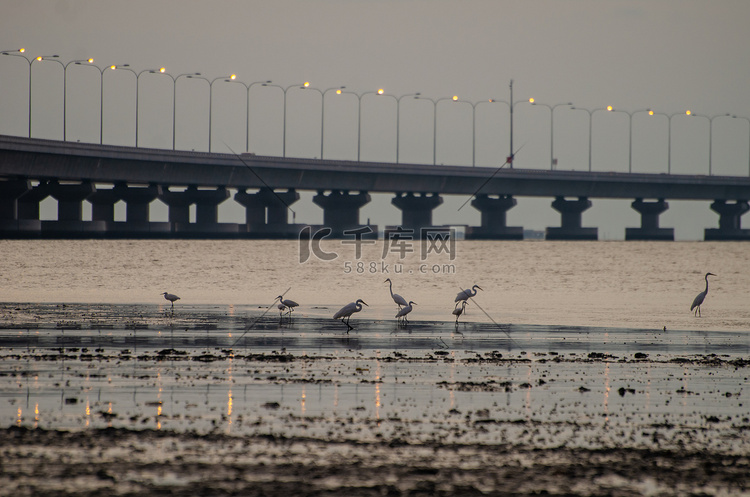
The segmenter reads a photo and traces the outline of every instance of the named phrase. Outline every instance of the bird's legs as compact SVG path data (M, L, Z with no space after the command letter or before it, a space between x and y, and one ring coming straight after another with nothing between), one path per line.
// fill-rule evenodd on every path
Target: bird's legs
M354 328L349 324L349 320L350 316L345 317L346 321L345 322L343 318L342 321L347 327L347 334Z

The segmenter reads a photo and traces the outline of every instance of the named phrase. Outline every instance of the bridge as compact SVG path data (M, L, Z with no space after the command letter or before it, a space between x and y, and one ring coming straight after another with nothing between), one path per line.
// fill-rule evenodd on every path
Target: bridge
M632 208L641 214L641 227L626 228L626 240L674 240L673 228L659 227L659 216L669 208L668 200L712 200L711 209L718 214L718 227L705 229L705 240L750 240L750 229L741 229L741 216L750 209L750 177L540 170L327 160L212 153L102 145L0 135L0 238L139 238L143 237L234 238L296 238L305 225L290 223L289 209L299 198L299 191L316 191L313 202L323 209L324 226L331 228L333 236L347 236L346 230L364 230L358 214L374 192L393 193L392 204L401 210L401 219L388 229L414 230L415 236L433 227L432 211L443 202L443 195L458 195L471 199L470 205L481 212L481 226L467 226L466 237L484 239L523 239L523 228L506 225L506 213L516 205L516 197L549 197L561 218L560 226L547 227L546 239L597 240L597 228L582 226L582 214L596 198L632 199ZM234 189L233 200L246 209L246 223L219 223L218 206L231 197ZM58 201L57 221L40 221L40 202L49 196ZM158 198L168 206L168 222L150 221L150 204ZM121 200L126 204L126 221L115 221L114 205ZM92 221L82 220L82 207L85 200L92 205ZM190 222L190 206L195 205L195 222Z

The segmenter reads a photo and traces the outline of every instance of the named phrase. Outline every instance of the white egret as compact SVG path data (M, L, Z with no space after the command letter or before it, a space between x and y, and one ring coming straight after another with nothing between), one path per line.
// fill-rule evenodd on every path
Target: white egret
M279 308L280 317L282 317L282 315L283 311L287 309L286 305L282 304L284 303L279 303L277 306L278 310Z
M281 295L276 298L280 301L280 304L282 304L287 308L290 314L293 310L293 308L298 306L300 305L296 302L292 300L288 299L283 299L283 295L282 297Z
M398 294L394 294L392 290L392 282L389 277L383 282L388 282L389 284L389 288L391 296L394 302L399 306L399 310L401 310L401 307L404 306L408 305L406 300L401 296Z
M342 308L335 314L334 313L333 319L341 319L343 323L347 325L348 328L347 333L353 329L349 324L349 320L352 314L358 312L362 310L362 304L367 305L362 299L358 299L356 302L352 302L348 304Z
M452 312L452 314L456 316L456 324L458 324L459 317L464 313L465 307L468 303L466 300L463 300L460 307L456 306Z
M174 302L181 299L178 296L167 292L164 292L160 295L163 295L165 299L171 302L172 311L174 307Z
M690 310L696 309L694 314L700 318L700 307L704 300L708 292L708 276L710 275L717 276L714 274L709 272L705 274L705 279L706 285L705 290L697 295L694 300L691 306Z
M413 305L416 305L416 303L412 301L409 301L405 306L399 310L395 317L401 319L404 323L408 323L408 321L407 314L408 314L412 311Z
M475 296L477 294L477 290L483 290L479 286L475 284L471 289L462 290L462 291L458 293L454 301L455 302L465 301L471 297Z

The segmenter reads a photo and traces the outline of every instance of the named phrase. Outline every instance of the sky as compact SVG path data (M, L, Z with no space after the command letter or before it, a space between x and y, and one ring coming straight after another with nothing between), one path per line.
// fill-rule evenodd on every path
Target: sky
M508 106L488 99L510 100L509 83L513 82L515 167L549 169L554 154L558 169L589 169L600 171L707 174L710 163L713 174L747 176L750 172L750 50L750 2L673 0L376 0L218 0L214 1L4 0L0 20L0 50L26 49L26 57L57 55L61 64L46 60L29 63L18 57L0 55L0 134L28 136L29 68L32 75L32 136L55 139L66 139L93 142L109 143L133 146L136 138L136 80L138 108L137 140L140 146L208 150L222 152L249 150L257 154L320 157L322 128L324 158L395 162L397 140L399 162L500 166L510 150ZM592 199L594 206L583 214L583 226L598 226L600 239L623 239L625 227L639 226L640 218L626 200ZM708 202L672 201L660 219L662 227L674 227L677 239L702 239L704 228L719 226ZM560 225L560 215L550 207L552 198L518 198L518 205L508 213L508 224L534 229ZM434 214L435 224L479 224L479 211L457 208L467 199L448 196ZM397 225L401 213L390 204L390 195L377 194L361 212L361 222ZM305 192L294 207L298 222L322 223L322 211L311 203L312 192ZM230 200L220 206L220 221L243 222L242 208ZM166 220L166 207L158 201L152 207L153 220ZM92 57L98 69L72 64L68 62ZM44 216L54 216L54 200L43 203ZM112 65L129 64L129 70L107 70ZM550 108L554 106L553 134L550 138ZM167 74L147 72L164 66ZM173 77L201 72L198 78ZM63 73L67 97L63 110ZM344 86L341 96L330 90ZM235 83L224 79L236 73Z

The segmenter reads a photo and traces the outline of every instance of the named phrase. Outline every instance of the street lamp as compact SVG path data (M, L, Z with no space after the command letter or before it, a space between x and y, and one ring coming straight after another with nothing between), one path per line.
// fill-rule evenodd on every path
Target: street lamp
M437 107L440 102L446 100L458 101L460 99L455 95L451 97L444 97L437 99L432 99L427 97L417 96L416 99L422 99L427 100L433 103L433 165L436 165L436 148L437 126Z
M712 175L712 128L714 119L721 117L731 117L731 114L728 113L716 115L711 117L705 115L695 114L689 111L688 110L688 115L698 117L702 117L707 119L709 123L709 165L708 172L709 176Z
M178 80L182 77L189 78L195 76L200 76L201 73L184 73L179 75L175 77L172 77L171 74L165 72L165 74L170 77L173 81L173 130L173 150L177 149L176 148L176 85Z
M166 68L162 67L158 69L151 69L143 70L137 73L136 82L136 127L135 144L138 148L138 128L139 122L138 118L139 114L138 107L139 109L139 83L140 77L143 73L156 74L166 74Z
M530 98L529 101L532 105L537 105L547 107L550 111L550 150L551 170L553 170L556 163L556 159L554 158L553 145L553 135L554 129L553 125L554 111L556 107L563 106L573 106L572 102L557 104L550 106L551 105L536 102L533 98Z
M208 150L210 154L212 145L212 107L213 85L217 80L223 80L226 82L233 82L236 78L236 74L230 74L232 75L214 78L213 80L209 81L209 137Z
M30 59L24 55L22 55L25 51L24 47L19 49L0 52L1 55L6 55L20 57L24 59L28 64L28 79L29 83L28 100L28 137L31 138L31 130L32 102L32 88L31 81L32 75L31 66L34 59Z
M357 157L357 161L360 162L361 153L361 125L362 105L362 101L363 97L369 94L384 95L385 93L384 89L379 89L375 91L366 92L361 95L353 92L343 92L346 93L351 93L358 97L358 136Z
M396 164L400 163L399 162L400 136L400 100L406 97L411 97L418 98L422 93L418 92L410 94L402 95L396 99L397 106L396 125Z
M322 91L317 88L306 86L303 88L316 91L321 95L321 132L320 145L321 149L320 154L320 159L323 160L324 146L324 122L325 100L325 95L330 91L336 90L337 94L341 94L342 90L346 88L345 86L333 87Z
M750 119L746 117L733 115L731 117L735 119L743 119L747 121L748 122L749 130L750 132ZM748 148L749 174L750 176L750 137L749 135Z
M588 140L589 142L588 161L589 165L588 169L590 173L592 170L592 128L593 114L598 111L603 110L611 111L613 107L609 106L605 108L598 108L591 110L583 108L577 107L571 107L572 110L581 110L587 112L589 115L589 136Z
M636 113L641 112L649 112L651 109L646 109L638 110L631 112L612 108L610 105L607 110L611 112L619 112L627 114L629 118L629 169L629 173L632 173L632 118Z
M248 84L246 84L238 80L233 82L240 84L245 87L247 91L246 102L246 146L245 150L249 153L249 136L250 102L250 90L253 86L258 84L265 85L272 83L272 80L259 81Z
M282 157L286 157L286 128L287 106L287 91L295 87L303 89L309 86L310 82L304 82L306 83L291 85L287 87L283 87L279 85L266 83L262 83L262 86L269 86L276 87L282 90L283 94L283 130Z
M508 105L507 102L494 99L487 99L472 104L472 153L472 167L476 166L475 165L475 160L476 138L476 132L475 134L476 126L476 108L482 103L502 103Z

